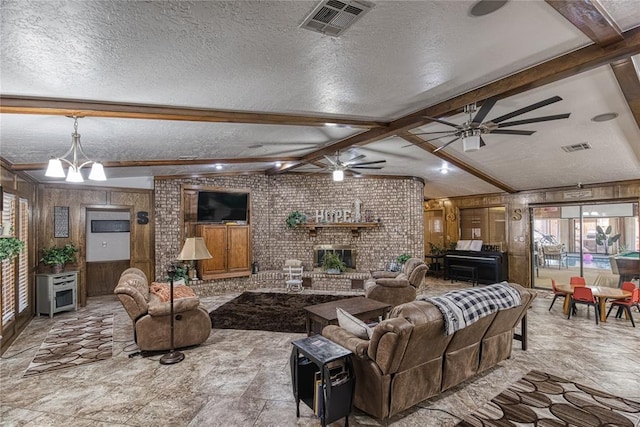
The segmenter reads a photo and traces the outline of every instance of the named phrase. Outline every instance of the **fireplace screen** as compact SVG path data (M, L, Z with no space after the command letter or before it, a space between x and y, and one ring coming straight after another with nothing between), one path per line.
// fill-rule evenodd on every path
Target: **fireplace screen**
M341 260L346 264L347 268L355 270L356 266L356 249L351 246L345 245L316 245L314 248L314 267L321 267L325 253L330 252L337 253Z

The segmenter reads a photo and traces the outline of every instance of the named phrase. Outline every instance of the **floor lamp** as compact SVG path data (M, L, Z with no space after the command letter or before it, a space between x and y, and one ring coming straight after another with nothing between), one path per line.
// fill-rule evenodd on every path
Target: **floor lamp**
M174 278L176 271L175 265L171 264L167 272L170 279L170 352L160 357L160 363L165 365L178 363L184 359L185 355L181 352L175 350L174 339L174 291ZM207 249L202 237L187 238L180 254L177 259L181 261L187 261L207 259L213 258Z

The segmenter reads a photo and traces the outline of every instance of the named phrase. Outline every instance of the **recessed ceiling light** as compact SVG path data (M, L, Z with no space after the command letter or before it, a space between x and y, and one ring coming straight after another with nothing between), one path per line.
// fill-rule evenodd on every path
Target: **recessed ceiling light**
M591 120L595 122L603 122L607 121L612 120L618 117L618 113L612 112L608 113L605 113L594 116Z
M275 167L281 167L282 165L282 163L278 161L278 162L275 163Z
M474 4L470 10L470 15L474 17L478 17L486 15L495 12L506 4L508 0L480 0Z
M220 170L224 167L220 164L216 164L215 167L215 169Z

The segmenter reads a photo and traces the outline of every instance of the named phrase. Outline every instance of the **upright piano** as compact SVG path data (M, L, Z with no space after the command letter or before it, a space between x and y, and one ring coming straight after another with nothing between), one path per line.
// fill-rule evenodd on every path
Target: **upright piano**
M450 277L450 265L457 265L473 267L477 269L478 282L482 284L491 284L508 280L508 260L506 252L480 251L454 250L448 250L444 257L444 267L446 277Z

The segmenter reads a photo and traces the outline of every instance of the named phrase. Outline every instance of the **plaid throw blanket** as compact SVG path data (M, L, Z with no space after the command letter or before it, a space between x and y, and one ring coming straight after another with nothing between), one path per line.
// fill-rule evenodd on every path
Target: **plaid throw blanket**
M456 331L465 327L475 322L481 318L497 311L514 307L522 304L520 293L505 282L500 283L479 288L457 290L448 292L438 297L426 297L422 299L432 303L442 312L445 323L445 335L451 335Z

